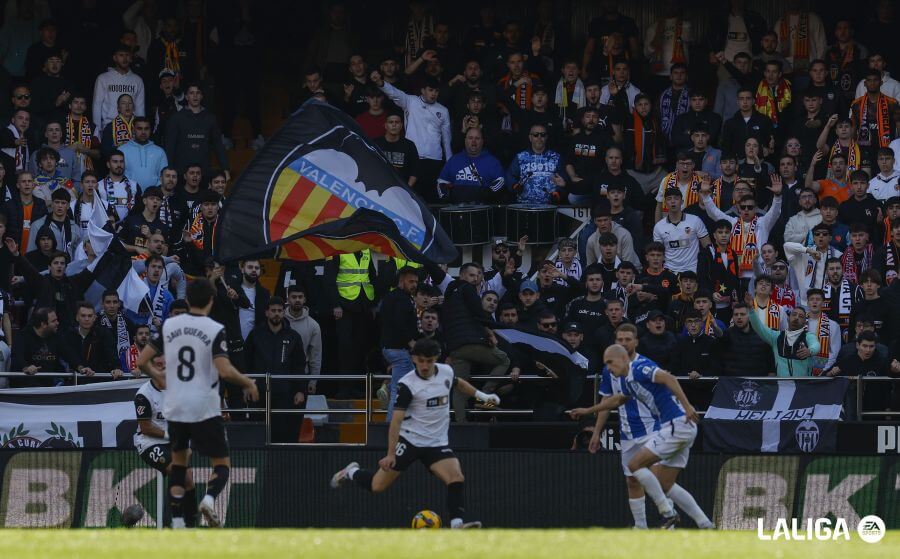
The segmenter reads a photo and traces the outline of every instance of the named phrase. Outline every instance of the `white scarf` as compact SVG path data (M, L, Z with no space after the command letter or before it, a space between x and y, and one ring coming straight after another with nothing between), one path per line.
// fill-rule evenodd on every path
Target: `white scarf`
M583 108L586 103L585 89L581 78L576 78L575 87L573 91L571 102L573 104L579 109ZM565 82L564 78L561 78L558 82L555 93L555 97L557 104L561 109L568 106L568 99L566 95Z
M8 148L3 148L2 152L15 160L15 171L20 171L25 170L29 159L29 152L27 142L25 145L19 146L15 146ZM13 137L17 140L21 138L21 135L17 128L11 122L6 128L12 132Z

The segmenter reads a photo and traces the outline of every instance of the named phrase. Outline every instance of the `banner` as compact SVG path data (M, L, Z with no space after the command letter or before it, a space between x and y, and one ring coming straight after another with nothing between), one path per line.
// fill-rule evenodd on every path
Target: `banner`
M783 380L756 380L720 377L716 386L711 404L703 420L703 442L705 450L722 452L807 453L829 453L835 451L837 440L837 423L840 419L844 398L849 382L847 378L819 379L805 381Z
M589 365L588 359L580 353L571 349L567 343L555 337L536 332L533 332L515 328L497 328L492 331L511 344L524 345L523 349L539 361L555 361L555 358L562 358L583 369L587 369Z
M451 262L458 252L425 204L406 185L376 146L366 139L356 122L337 108L317 100L310 100L301 107L266 144L237 180L226 201L217 225L214 252L218 261L228 262L252 255L265 256L274 252L278 258L308 261L369 248L376 252L415 261Z
M17 449L76 448L111 448L132 446L131 440L137 426L133 403L136 391L148 380L135 379L125 381L105 382L76 386L12 389L0 390L0 448Z

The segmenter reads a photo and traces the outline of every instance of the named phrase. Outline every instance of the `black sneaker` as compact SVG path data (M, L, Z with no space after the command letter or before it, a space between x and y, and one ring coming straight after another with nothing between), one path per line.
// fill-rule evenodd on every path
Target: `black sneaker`
M666 517L663 520L660 526L661 529L668 530L673 530L676 526L680 524L680 515L675 511L672 516Z

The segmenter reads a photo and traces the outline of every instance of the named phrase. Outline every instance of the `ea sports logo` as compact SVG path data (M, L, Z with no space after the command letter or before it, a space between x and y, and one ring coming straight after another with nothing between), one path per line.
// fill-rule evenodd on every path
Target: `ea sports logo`
M858 534L862 540L868 543L877 543L884 537L886 530L885 523L879 516L873 515L868 515L861 519L857 527Z

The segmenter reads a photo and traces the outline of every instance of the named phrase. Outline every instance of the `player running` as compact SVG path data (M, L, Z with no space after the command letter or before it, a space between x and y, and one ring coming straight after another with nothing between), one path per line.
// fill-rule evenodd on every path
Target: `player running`
M163 413L165 378L161 383L152 378L137 390L134 401L136 417L138 421L138 428L133 437L135 447L141 459L151 467L165 475L170 473L172 461L167 422ZM196 526L197 505L196 500L196 490L192 477L192 470L188 468L185 481L185 494L183 504L185 524L188 528ZM161 370L165 370L165 361L163 356L157 355L153 360L154 365Z
M222 418L218 390L219 378L244 387L244 395L248 400L257 401L259 397L255 382L238 371L229 360L224 326L207 317L214 303L215 291L209 281L201 278L194 281L187 288L186 295L191 312L166 320L163 324L161 334L144 347L138 361L139 368L159 383L165 382L167 392L163 405L163 413L168 422L172 456L169 478L169 490L173 528L186 528L183 503L186 495L189 447L209 457L213 471L208 481L206 493L198 507L210 527L220 527L221 523L214 509L215 500L227 483L230 471L227 439ZM165 355L165 373L152 363L153 358L160 354Z
M629 495L629 505L637 528L647 528L644 490L629 466L645 444L653 438L660 429L660 418L640 398L628 398L618 405L620 432L621 458ZM687 444L683 454L660 460L652 466L652 470L669 497L680 508L689 514L700 528L709 529L715 527L689 492L676 483L677 476L686 465L691 444ZM569 411L574 419L596 412L598 416L589 449L593 454L600 449L600 434L611 410L615 407L613 398L629 394L624 379L611 375L609 368L604 368L600 391L603 398L600 403L590 408L579 408ZM657 366L652 361L636 353L637 333L634 325L622 325L616 331L616 343L626 350L633 367Z
M352 462L332 476L330 487L337 489L349 479L370 492L384 492L413 462L420 461L447 486L447 505L451 519L450 528L481 528L481 521L464 522L464 480L459 461L448 444L448 432L450 421L450 396L454 387L463 394L493 406L499 405L501 399L496 395L483 393L464 380L455 377L451 366L435 363L441 351L440 345L432 339L421 339L414 344L411 354L415 368L398 381L398 392L389 429L387 456L379 461L380 470L374 472L360 468L358 462Z

